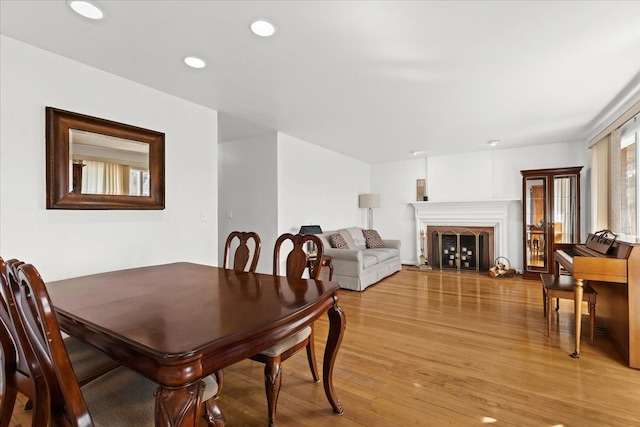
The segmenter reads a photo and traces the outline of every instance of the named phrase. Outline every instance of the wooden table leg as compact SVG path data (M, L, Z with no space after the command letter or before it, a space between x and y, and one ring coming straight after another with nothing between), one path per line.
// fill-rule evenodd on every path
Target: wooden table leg
M344 332L346 325L346 318L343 312L337 303L338 297L335 293L333 297L334 302L331 308L327 311L330 323L329 332L326 345L323 363L323 381L326 396L332 406L335 413L342 414L344 410L341 403L337 397L333 386L332 377L334 364L338 350L342 341Z
M187 387L173 390L160 387L155 392L156 399L155 406L155 427L175 426L186 427L198 427L202 413L202 406L203 392L205 385L203 381L200 381Z
M327 261L327 265L329 269L329 281L332 281L333 277L334 267L333 268L332 258L329 258Z
M580 347L581 329L581 325L583 292L583 279L575 279L574 296L575 327L575 351L570 356L574 358L579 358Z

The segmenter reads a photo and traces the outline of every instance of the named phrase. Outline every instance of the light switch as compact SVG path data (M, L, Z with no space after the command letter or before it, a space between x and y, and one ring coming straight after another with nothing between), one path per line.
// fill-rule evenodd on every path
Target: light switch
M233 217L233 212L231 210L227 210L229 211L226 211L226 218L228 219L232 219Z
M201 222L207 222L208 218L207 213L204 211L200 211L200 218Z

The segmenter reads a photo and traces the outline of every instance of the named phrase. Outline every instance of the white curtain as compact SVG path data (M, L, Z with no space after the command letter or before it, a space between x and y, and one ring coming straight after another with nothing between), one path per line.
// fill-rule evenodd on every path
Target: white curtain
M117 164L109 163L105 163L105 194L116 195L129 195L129 167Z
M105 176L105 163L85 160L84 162L85 166L83 169L82 180L82 194L104 194L105 188L104 178Z
M609 211L608 213L609 223L607 228L611 230L615 233L621 233L621 223L620 219L621 211L621 193L623 190L621 183L621 134L619 129L616 129L611 132L610 137L609 151L610 155L609 160L609 192Z
M86 166L83 168L82 193L87 194L129 195L129 179L130 167L116 164L84 160Z
M597 231L605 229L610 229L609 220L609 134L590 147L592 160L591 201L591 226L589 232Z

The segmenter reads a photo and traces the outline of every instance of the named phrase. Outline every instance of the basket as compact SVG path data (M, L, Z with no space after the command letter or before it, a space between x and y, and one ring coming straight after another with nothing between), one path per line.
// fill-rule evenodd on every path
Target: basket
M511 268L511 265L509 261L506 257L499 257L495 259L494 266L489 269L489 275L494 278L509 277L513 277L516 273L515 269Z

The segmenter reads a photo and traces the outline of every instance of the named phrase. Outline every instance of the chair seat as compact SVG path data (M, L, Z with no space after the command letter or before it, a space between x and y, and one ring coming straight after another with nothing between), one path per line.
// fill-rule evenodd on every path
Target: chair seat
M109 427L135 427L154 426L155 404L153 397L158 385L133 371L125 367L119 367L80 388L92 418L96 427L102 426ZM217 392L217 383L210 376L203 379L205 385L203 402L214 397Z
M571 276L561 275L557 277L550 274L541 274L541 279L543 284L543 288L547 291L558 292L565 292L573 294L575 287L575 279ZM583 282L583 298L587 299L589 295L598 294L587 282Z
M264 351L259 354L269 357L274 357L283 353L287 350L291 348L300 343L309 337L311 333L311 328L312 327L308 326L303 329L290 337L283 340L270 347Z
M74 337L69 337L63 340L70 358L77 380L81 384L115 368L119 366L119 363L112 359L104 353Z

